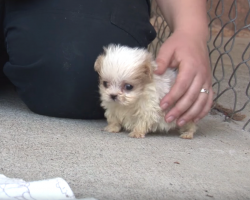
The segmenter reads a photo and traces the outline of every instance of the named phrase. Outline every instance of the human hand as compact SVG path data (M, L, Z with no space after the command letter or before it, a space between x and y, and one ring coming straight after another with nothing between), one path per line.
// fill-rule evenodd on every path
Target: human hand
M160 105L163 110L171 107L170 111L166 114L165 119L168 123L176 120L177 126L182 126L191 121L197 122L207 114L212 106L213 98L213 94L211 82L211 74L209 65L209 61L206 38L188 33L181 30L178 30L173 33L164 43L161 47L156 60L158 68L155 72L157 74L163 74L168 67L175 68L179 67L178 74L174 85L168 94L161 100ZM210 93L201 93L201 88L207 89Z

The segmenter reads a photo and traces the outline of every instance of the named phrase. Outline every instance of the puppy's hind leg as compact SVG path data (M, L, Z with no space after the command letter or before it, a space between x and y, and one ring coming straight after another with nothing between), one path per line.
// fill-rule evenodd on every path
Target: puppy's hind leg
M197 130L197 126L192 122L188 123L182 127L181 127L179 131L180 131L181 135L179 136L184 139L192 139L194 134Z

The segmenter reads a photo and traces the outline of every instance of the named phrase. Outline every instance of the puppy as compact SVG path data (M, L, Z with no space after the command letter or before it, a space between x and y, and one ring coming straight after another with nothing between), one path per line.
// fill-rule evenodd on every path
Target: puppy
M110 132L116 133L121 131L123 129L130 131L129 136L136 138L143 138L148 132L163 131L168 131L176 127L176 122L168 123L165 122L164 117L166 113L160 108L160 100L168 93L176 78L176 74L173 70L167 69L165 73L160 76L153 73L156 68L157 67L152 55L146 49L132 48L112 44L105 48L104 49L104 54L99 55L94 65L94 69L100 76L99 90L101 97L101 105L105 110L105 117L107 118L108 126L103 130ZM189 139L193 138L193 135L197 129L195 123L187 123L184 127L180 128L181 138Z

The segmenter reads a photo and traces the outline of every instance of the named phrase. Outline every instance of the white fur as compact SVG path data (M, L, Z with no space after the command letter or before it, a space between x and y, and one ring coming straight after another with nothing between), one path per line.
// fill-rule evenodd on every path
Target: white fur
M102 67L101 72L102 76L109 78L110 77L115 81L126 80L133 72L134 74L134 69L142 63L142 61L146 59L147 54L145 54L145 50L144 49L134 48L130 48L125 46L113 45L109 45L107 49L105 48L106 52L106 55L104 60L103 61L103 66L105 66L106 67Z
M160 101L170 90L175 80L176 74L174 71L169 69L161 76L153 74L153 72L156 68L156 64L153 59L152 55L145 49L131 48L117 45L110 45L105 49L105 53L102 56L99 71L97 69L99 66L95 66L97 70L100 76L100 91L102 103L101 102L102 107L106 110L105 115L108 121L108 125L105 130L112 132L119 132L123 128L131 132L130 137L144 137L146 133L158 131L168 131L168 130L176 127L176 123L166 123L164 119L165 114L160 107ZM146 63L152 68L151 72L152 78L142 83L136 83L134 91L127 91L123 89L123 84L133 82L130 78L138 72L138 67L144 66ZM193 133L196 129L193 123L191 127L185 128L186 138L192 138ZM109 85L108 89L103 86L101 81L107 80ZM111 100L109 94L114 94L118 95L117 100Z

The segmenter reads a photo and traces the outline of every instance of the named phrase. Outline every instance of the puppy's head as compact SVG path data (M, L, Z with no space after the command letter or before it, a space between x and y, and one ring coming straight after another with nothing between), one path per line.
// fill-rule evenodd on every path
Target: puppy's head
M148 84L152 82L153 74L154 69L155 71L156 65L151 54L145 49L131 48L124 46L114 45L110 45L106 48L104 48L104 53L99 56L96 61L94 67L98 73L100 77L100 85L99 85L101 97L102 102L119 104L124 106L133 104L135 102L140 98L142 92Z

